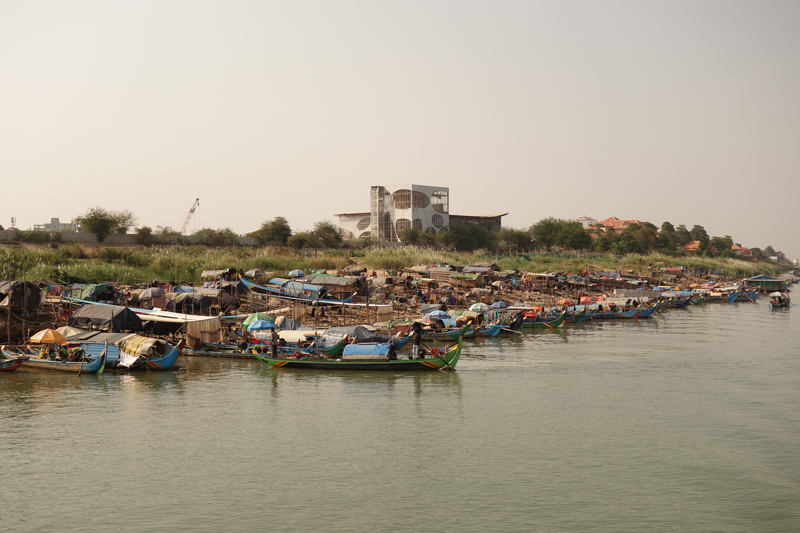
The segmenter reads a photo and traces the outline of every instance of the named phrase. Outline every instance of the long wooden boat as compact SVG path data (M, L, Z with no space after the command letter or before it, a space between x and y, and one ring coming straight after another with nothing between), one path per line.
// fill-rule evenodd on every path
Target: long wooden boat
M354 294L344 299L336 299L326 297L327 289L323 292L311 293L309 295L296 293L288 292L282 287L272 286L265 286L257 284L243 278L239 279L251 292L283 299L311 303L315 302L330 305L339 305L351 303L355 295ZM314 297L313 294L324 294L320 297Z
M106 356L105 352L91 360L79 362L75 361L61 361L45 359L31 358L26 355L20 356L4 350L4 355L10 359L15 359L19 357L23 359L22 363L26 368L83 374L96 374L105 366Z
M540 315L533 313L525 313L525 317L522 324L523 328L558 328L565 322L567 314L565 309L561 314L555 317L541 317Z
M587 320L591 318L593 313L584 306L584 308L577 310L569 311L568 309L565 319L566 323L578 324L582 323Z
M685 308L692 303L692 298L690 295L689 297L680 299L669 299L664 301L664 308Z
M640 308L634 308L630 309L623 309L612 311L602 311L598 310L593 313L592 320L601 319L633 319L639 317L641 310Z
M726 302L730 303L736 301L739 295L739 290L729 293L715 293L709 292L704 295L705 302Z
M653 316L660 308L660 304L655 304L657 305L645 306L639 308L639 314L638 318L648 318Z
M438 354L432 354L428 357L420 359L387 359L389 358L356 360L330 359L316 359L305 356L298 358L273 358L263 354L254 354L256 358L273 368L291 368L333 370L375 371L420 371L443 370L454 370L460 357L462 346L462 339L460 336L457 343Z
M488 326L482 327L477 330L477 337L496 337L504 327L502 324L489 324Z
M760 292L760 288L759 289L749 291L745 290L741 290L738 295L735 301L738 302L754 302L758 299Z
M465 335L470 328L470 324L468 323L461 328L448 331L430 332L424 332L421 338L425 341L454 341Z
M0 360L0 372L15 372L24 361L28 360L28 357L22 356L12 359Z
M166 342L136 335L132 335L106 343L101 341L103 334L99 334L87 340L78 341L88 357L97 356L104 352L106 353L106 370L118 372L135 371L159 371L172 369L177 362L183 348L183 341L175 345L170 345Z

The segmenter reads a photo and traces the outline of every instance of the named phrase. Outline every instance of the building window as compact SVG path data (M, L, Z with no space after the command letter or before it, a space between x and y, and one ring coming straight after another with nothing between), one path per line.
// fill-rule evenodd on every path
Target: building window
M431 203L434 211L441 213L449 213L449 206L448 197L449 193L446 191L435 191L431 196Z
M370 226L371 218L369 217L365 217L360 220L357 225L357 229L359 230L363 230Z
M421 219L414 219L413 222L413 227L421 231L422 229L422 223Z
M434 227L438 228L442 228L444 221L443 216L437 213L432 216L432 223Z
M393 236L393 226L391 216L389 212L383 214L383 240L388 241L394 241Z
M392 195L393 205L395 209L410 209L412 206L412 191L408 189L402 189L395 191Z
M369 231L364 231L359 235L359 239L369 237L371 236L371 232Z
M404 230L409 228L412 226L412 222L407 219L397 219L395 225L397 235L400 236Z
M427 208L430 204L430 200L426 194L418 191L413 191L412 195L413 205L414 208Z
M430 227L426 228L425 232L429 234L436 234L437 232L435 228L428 226Z

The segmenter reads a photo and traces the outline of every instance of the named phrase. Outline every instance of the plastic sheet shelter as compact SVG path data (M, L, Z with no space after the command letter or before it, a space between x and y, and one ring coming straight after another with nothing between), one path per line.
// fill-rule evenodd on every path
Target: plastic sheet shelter
M76 310L70 317L67 324L72 327L113 332L121 332L124 330L135 331L139 331L143 330L142 322L138 315L126 307L107 305L99 305L85 304Z
M40 306L42 301L42 293L38 286L30 282L16 281L0 281L0 307L7 308L35 308Z
M373 332L363 326L347 326L343 327L328 328L322 336L325 342L335 342L347 335L351 342L354 338L357 343L386 343L390 340L390 336Z

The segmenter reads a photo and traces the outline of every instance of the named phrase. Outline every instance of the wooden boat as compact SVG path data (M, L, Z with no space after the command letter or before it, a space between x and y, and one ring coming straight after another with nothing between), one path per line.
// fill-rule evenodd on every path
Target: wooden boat
M609 310L607 308L603 310L599 309L592 314L593 320L598 319L632 319L640 317L641 308L621 309Z
M771 309L782 308L791 306L791 299L787 293L778 292L774 292L770 294L770 305Z
M0 372L15 372L24 361L28 360L28 357L22 356L16 357L18 358L10 359L0 360Z
M4 355L9 359L15 359L19 358L23 359L22 364L27 368L32 368L42 370L91 374L96 374L105 366L106 356L105 352L91 360L87 361L61 361L45 359L31 358L27 355L14 354L8 351L3 351Z
M267 286L259 285L243 278L240 278L240 282L244 284L251 292L283 299L311 303L315 302L328 305L339 305L351 303L355 295L354 294L344 299L327 298L327 290L325 287L286 280L283 286Z
M183 348L183 341L174 346L163 341L133 334L120 338L120 334L113 334L100 333L86 340L78 341L88 357L98 356L105 351L106 357L106 370L117 371L153 371L170 370L177 362Z
M476 330L476 337L496 337L504 327L502 324L490 324Z
M261 354L254 354L256 358L274 368L298 368L328 370L383 371L420 371L443 370L454 370L460 357L462 346L462 338L459 337L457 344L422 359L389 359L388 355L383 354L367 355L360 359L356 357L345 359L344 354L342 359L314 358L303 356L299 358L274 358Z
M435 332L422 332L422 341L454 341L465 335L468 331L470 327L470 323L468 323L459 329L455 329Z
M735 302L739 295L739 290L731 292L707 292L704 296L706 302Z
M575 309L571 310L568 309L565 318L566 323L579 324L591 318L593 313L584 306L583 308L579 310Z
M746 290L741 290L738 295L735 301L738 302L754 302L758 299L760 292L760 288L756 288L758 289L748 291Z
M565 322L567 314L566 309L562 313L556 316L542 316L534 312L526 312L524 315L525 317L522 324L524 328L558 328Z
M660 308L660 302L659 304L648 306L644 306L639 308L639 314L638 318L648 318L654 315Z
M664 300L664 308L685 308L692 303L692 298L690 295L689 297L680 299L674 298Z

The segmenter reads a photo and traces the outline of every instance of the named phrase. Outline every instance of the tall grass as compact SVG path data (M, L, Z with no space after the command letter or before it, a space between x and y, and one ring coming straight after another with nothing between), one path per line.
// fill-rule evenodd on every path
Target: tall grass
M529 259L513 255L503 256L489 255L483 251L463 253L418 247L390 248L373 247L362 250L296 251L281 247L237 247L214 249L201 246L138 247L124 248L88 248L76 244L57 248L30 249L23 247L0 247L0 279L51 279L62 283L113 282L124 284L135 284L156 279L199 283L202 271L233 267L244 270L257 268L281 277L294 269L341 269L350 264L359 264L371 270L394 270L415 265L442 262L465 265L480 261L492 261L505 270L518 269L534 272L555 271L576 274L586 267L594 271L618 270L628 274L648 275L665 267L684 266L690 268L701 266L722 271L725 276L746 277L761 273L775 275L783 269L772 263L723 258L672 257L660 254L616 256L534 256Z

